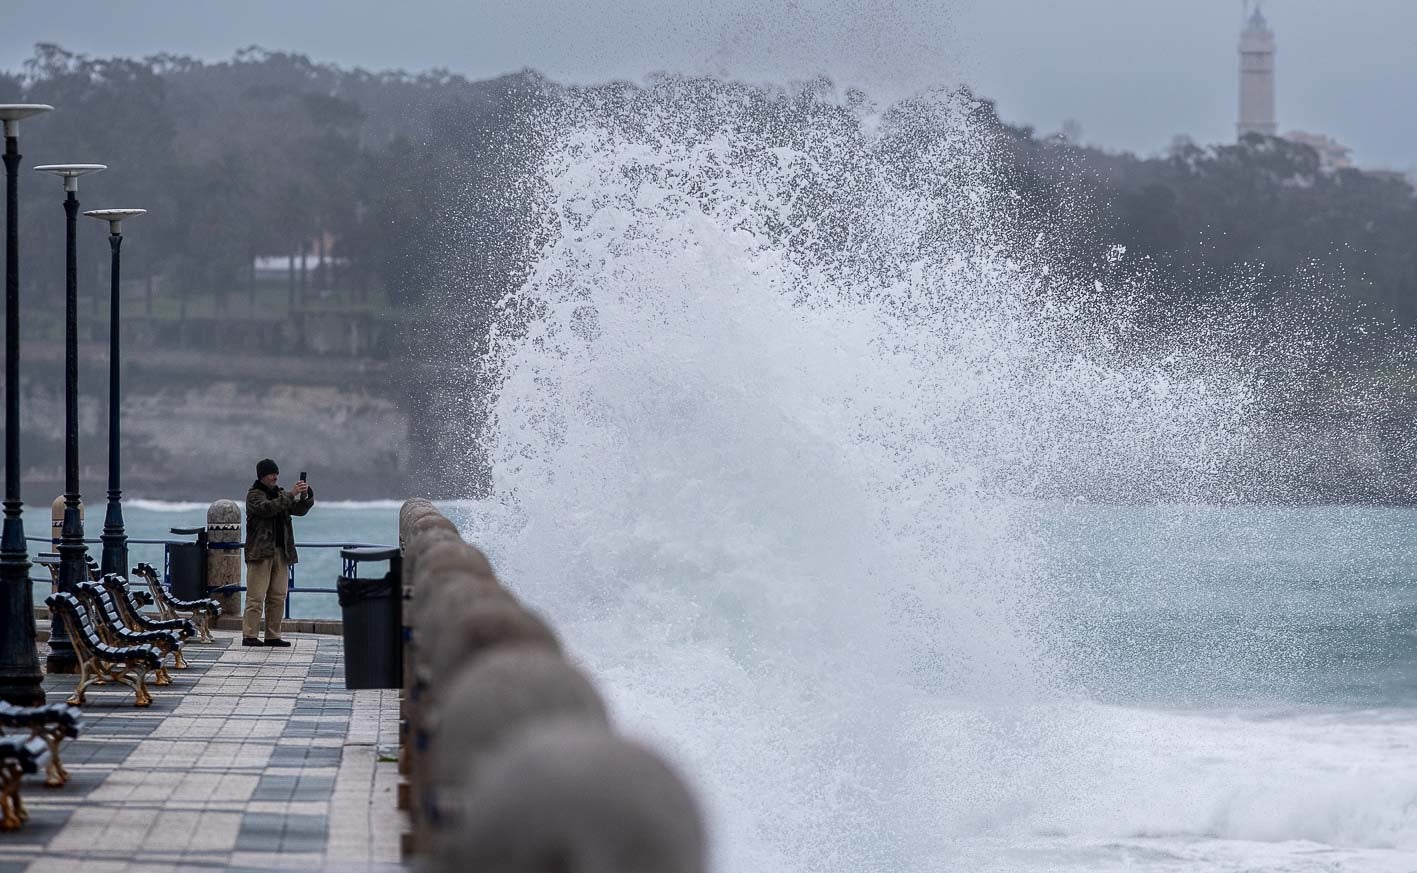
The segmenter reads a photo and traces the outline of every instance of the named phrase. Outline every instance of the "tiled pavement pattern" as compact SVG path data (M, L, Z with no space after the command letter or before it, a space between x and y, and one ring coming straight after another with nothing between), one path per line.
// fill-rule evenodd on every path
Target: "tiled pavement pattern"
M23 793L31 818L20 832L0 833L0 873L95 873L236 870L398 871L401 814L396 811L397 764L390 760L398 738L397 691L348 691L343 688L342 640L335 636L289 635L293 648L240 647L238 635L220 632L214 645L189 644L184 650L191 668L172 672L173 685L153 688L154 703L144 710L133 707L131 689L91 686L84 709L81 738L66 743L62 754L73 779L64 789L50 790L29 779ZM45 680L50 702L63 701L72 691L77 677L51 676Z

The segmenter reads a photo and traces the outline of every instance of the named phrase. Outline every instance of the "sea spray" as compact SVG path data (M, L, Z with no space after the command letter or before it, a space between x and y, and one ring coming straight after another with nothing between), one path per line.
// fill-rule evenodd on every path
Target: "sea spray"
M719 870L951 870L961 839L1023 827L1074 801L1105 752L1107 724L1068 702L1081 684L1072 657L1086 641L1069 635L1045 570L1050 544L1036 523L1040 502L1117 495L1208 496L1222 491L1246 438L1252 384L1201 337L1138 339L1127 320L1126 291L1050 273L1047 240L1021 239L1011 221L1017 198L994 181L989 143L966 96L940 92L884 108L820 82L778 91L667 76L644 88L618 86L573 93L543 119L554 140L541 169L543 244L523 285L506 300L484 366L492 390L480 447L489 457L492 495L470 513L502 576L566 628L573 651L593 664L627 730L657 738L680 757L710 802Z

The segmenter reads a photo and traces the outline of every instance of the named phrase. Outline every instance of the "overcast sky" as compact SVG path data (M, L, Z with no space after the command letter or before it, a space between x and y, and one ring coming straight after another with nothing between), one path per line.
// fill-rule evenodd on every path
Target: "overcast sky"
M966 82L998 102L1005 118L1051 133L1075 118L1087 142L1151 155L1180 133L1206 143L1232 139L1236 119L1239 0L688 0L124 0L3 0L0 65L16 69L40 40L98 56L175 52L216 60L250 44L305 53L319 60L376 68L447 68L476 78L532 66L564 82L638 76L655 69L723 72L759 79L798 78L820 72L859 82L882 96L935 83ZM1267 0L1266 9L1280 46L1279 111L1281 128L1324 132L1353 147L1362 165L1417 169L1417 68L1410 49L1417 30L1417 0Z

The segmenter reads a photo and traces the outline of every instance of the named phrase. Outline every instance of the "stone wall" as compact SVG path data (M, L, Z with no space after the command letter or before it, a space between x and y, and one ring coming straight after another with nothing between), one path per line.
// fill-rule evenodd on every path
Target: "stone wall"
M423 375L404 367L377 361L270 355L205 354L134 344L123 356L123 487L128 497L176 500L207 500L211 494L243 493L253 477L253 461L268 456L279 458L284 470L308 469L325 500L386 498L411 491L422 456L410 435L411 404L406 386ZM25 495L48 495L62 491L64 410L62 349L33 343L26 348L22 378L22 453ZM80 359L80 435L81 493L100 496L107 488L107 346L85 346Z
M501 585L485 555L464 541L457 528L428 501L408 500L400 512L400 543L404 550L405 616L408 644L404 657L405 733L402 764L414 829L409 847L426 873L483 870L511 873L702 873L706 868L706 839L700 806L680 776L651 749L618 735L593 680L568 657L554 629L538 613Z

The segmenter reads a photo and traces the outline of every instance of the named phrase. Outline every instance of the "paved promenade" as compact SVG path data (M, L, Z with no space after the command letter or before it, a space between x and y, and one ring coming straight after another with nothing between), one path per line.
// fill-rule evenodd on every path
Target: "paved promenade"
M287 634L293 648L241 647L238 634L222 631L215 645L187 644L188 670L172 672L173 685L153 688L154 703L144 710L133 707L131 689L91 686L85 706L81 737L65 744L62 758L73 777L64 789L45 789L39 781L27 781L23 795L31 817L22 831L0 834L0 873L96 873L233 870L397 871L403 819L396 809L398 704L396 691L346 691L343 686L341 637ZM62 702L72 691L77 677L48 677L49 702Z

